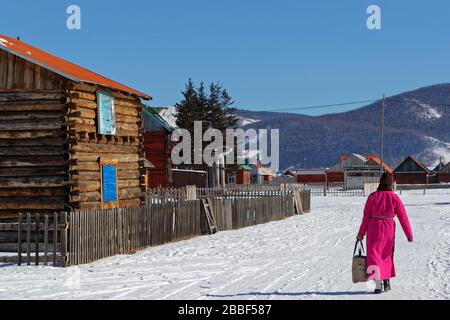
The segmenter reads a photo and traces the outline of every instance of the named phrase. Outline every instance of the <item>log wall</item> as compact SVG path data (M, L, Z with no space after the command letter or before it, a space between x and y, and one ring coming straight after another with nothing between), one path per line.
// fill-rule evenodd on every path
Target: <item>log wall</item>
M64 114L67 110L66 99L63 89L67 82L63 78L27 61L0 50L0 218L14 218L19 211L30 211L45 212L63 210L65 205L65 186L68 178L65 157L67 146L66 124Z
M118 172L119 204L121 208L139 206L144 203L145 179L145 171L143 167L144 154L143 149L143 132L141 122L141 106L139 98L108 90L114 95L117 126L117 135L111 136L97 134L97 112L96 91L101 89L93 86L72 84L69 89L67 96L69 101L69 117L68 115L70 141L69 146L69 161L70 167L69 171L72 183L70 190L70 206L76 210L97 210L102 209L101 197L100 158L119 161Z
M112 91L101 87L77 84L39 66L0 50L0 218L15 218L19 212L28 212L49 213L68 209L79 210L96 210L102 208L101 201L100 158L119 160L118 173L119 199L120 207L140 206L144 201L144 174L143 134L141 123L141 107L139 97L113 91L115 99L118 133L116 136L106 136L97 134L97 115L96 90Z

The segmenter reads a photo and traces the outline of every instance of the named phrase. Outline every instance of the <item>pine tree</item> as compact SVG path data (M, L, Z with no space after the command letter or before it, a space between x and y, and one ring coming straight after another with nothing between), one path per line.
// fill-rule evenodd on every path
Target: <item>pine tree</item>
M234 102L226 89L223 89L219 83L212 83L209 88L209 95L206 90L204 83L200 83L198 90L190 78L182 94L184 99L176 105L176 125L180 128L187 129L193 136L194 130L194 121L202 121L203 125L203 133L209 128L219 129L225 136L227 128L235 128L238 122L238 118L236 115L236 109L232 107ZM196 169L205 169L204 166L190 165L192 166L182 166ZM206 143L202 145L205 147ZM194 149L192 144L192 151Z
M194 84L191 78L185 86L185 91L181 92L184 98L181 102L176 104L176 125L180 128L185 129L192 133L193 133L196 110L198 103L198 95Z
M210 93L207 106L207 118L209 127L222 131L222 132L226 129L225 124L225 119L222 108L221 103L221 88L219 84L212 83L210 86Z
M207 116L208 108L208 97L206 91L205 86L203 82L201 82L199 87L197 91L197 104L194 118L195 118L196 121L202 121L203 125L203 130L205 131L208 127L208 114Z
M221 90L221 106L224 118L225 128L226 129L230 128L234 128L237 126L239 119L236 114L237 109L232 107L234 103L233 99L231 97L226 89Z

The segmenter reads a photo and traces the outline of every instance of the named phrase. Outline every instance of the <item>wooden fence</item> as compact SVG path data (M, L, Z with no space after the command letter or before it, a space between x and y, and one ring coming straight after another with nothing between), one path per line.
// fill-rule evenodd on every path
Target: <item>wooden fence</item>
M49 215L29 214L19 214L17 222L7 223L0 223L0 228L3 240L0 244L0 252L7 253L17 253L17 255L6 256L0 257L0 262L7 263L17 263L19 266L23 264L30 265L41 265L66 266L67 245L68 223L68 214L64 213Z
M202 235L200 202L196 201L180 201L176 202L169 202L132 208L105 210L90 212L74 212L70 214L69 257L68 265L77 265L91 262L119 254L131 254L148 247L186 239Z
M186 201L186 190L161 190L157 193L151 193L146 205L141 207L81 212L74 212L42 216L29 214L19 215L18 223L0 224L0 231L7 230L17 231L18 242L10 248L18 253L17 263L48 265L51 261L54 266L73 266L92 262L119 254L132 254L145 248L204 235L211 232L211 219L207 219L204 204L206 196L210 200L215 230L222 231L242 228L279 220L309 211L311 194L310 190L287 188L280 190L273 188L258 189L249 188L234 190L227 189L225 193L205 196L206 192L219 192L218 190L198 191L198 200ZM164 193L167 197L163 198Z
M355 187L350 188L346 188L343 183L331 183L327 184L311 184L307 186L311 189L311 196L337 197L364 197L365 193L363 188Z

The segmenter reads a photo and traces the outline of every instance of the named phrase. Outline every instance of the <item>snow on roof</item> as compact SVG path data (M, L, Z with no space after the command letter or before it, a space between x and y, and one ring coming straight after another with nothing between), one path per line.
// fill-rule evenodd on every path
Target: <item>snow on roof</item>
M4 50L9 53L40 66L75 82L81 82L95 84L133 94L147 100L151 99L150 96L107 78L84 68L53 55L37 48L31 46L19 40L2 35L0 35L0 50Z

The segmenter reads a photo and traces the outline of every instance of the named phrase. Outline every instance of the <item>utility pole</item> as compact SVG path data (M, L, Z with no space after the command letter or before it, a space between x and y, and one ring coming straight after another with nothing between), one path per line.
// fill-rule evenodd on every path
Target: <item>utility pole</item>
M384 172L384 126L385 108L385 95L383 95L381 105L381 151L380 155L381 163L381 176Z

